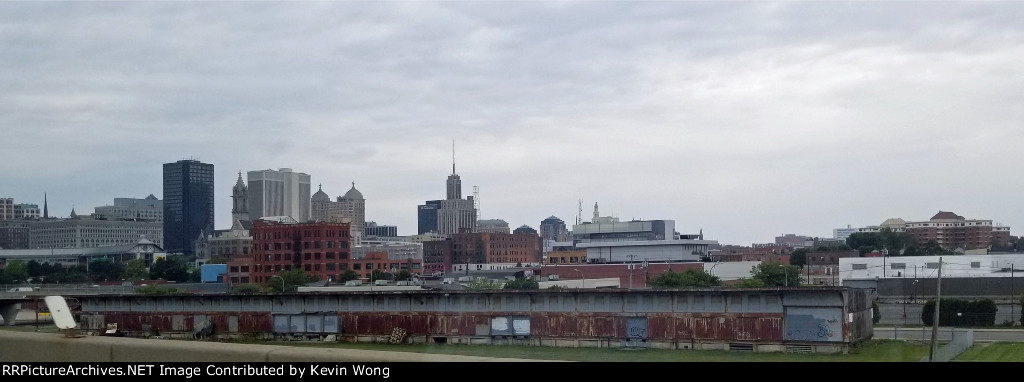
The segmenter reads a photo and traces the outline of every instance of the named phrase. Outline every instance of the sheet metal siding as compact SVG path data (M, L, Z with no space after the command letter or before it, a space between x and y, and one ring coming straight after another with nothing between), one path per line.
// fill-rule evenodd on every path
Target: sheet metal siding
M823 304L830 318L839 319L839 327L829 325L827 329L841 336L827 341L856 341L870 337L870 317L854 311L854 324L847 323L844 306L871 305L868 292L834 290L745 290L545 292L514 293L502 292L400 293L249 296L140 296L82 297L82 311L102 314L87 317L90 328L116 321L123 330L137 331L149 326L158 331L192 331L195 315L205 315L214 325L215 333L233 330L240 332L273 332L273 315L318 315L315 322L304 321L302 330L327 330L331 317L342 334L387 336L396 327L406 329L409 336L461 336L488 335L492 317L528 317L529 335L533 337L626 339L629 320L646 319L648 340L766 341L811 340L806 336L786 334L805 329L793 325L799 324L783 314L801 314L800 308ZM822 310L809 315L819 316Z
M843 294L842 290L818 291L808 290L810 291L788 291L784 293L782 302L784 306L815 306L813 307L829 306L844 307Z

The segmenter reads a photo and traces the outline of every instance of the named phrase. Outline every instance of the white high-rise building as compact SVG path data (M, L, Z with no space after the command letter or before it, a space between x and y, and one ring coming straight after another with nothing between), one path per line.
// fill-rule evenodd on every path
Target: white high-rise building
M260 170L248 172L248 196L249 218L253 220L268 216L289 216L299 222L308 222L310 217L311 179L309 174L293 172L290 168L282 168L278 170Z

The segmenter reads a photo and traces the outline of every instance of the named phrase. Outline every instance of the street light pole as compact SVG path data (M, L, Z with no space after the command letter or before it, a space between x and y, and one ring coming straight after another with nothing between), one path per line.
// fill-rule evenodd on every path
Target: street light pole
M632 290L633 278L633 271L635 266L634 262L635 258L636 255L632 254L629 254L628 257L630 258L629 269L629 283L628 290Z
M282 276L276 275L272 275L271 278L280 278L282 281L282 293L285 292L286 288L286 284L285 280Z
M582 271L578 270L579 269L574 269L574 271L579 272L581 276L582 284L582 289L585 289L585 277Z

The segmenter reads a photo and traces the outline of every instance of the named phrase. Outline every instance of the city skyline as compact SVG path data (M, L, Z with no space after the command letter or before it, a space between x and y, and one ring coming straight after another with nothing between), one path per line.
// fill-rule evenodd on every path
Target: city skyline
M201 3L7 3L0 3L0 43L8 48L0 62L0 121L9 145L0 155L5 164L0 196L42 206L45 192L50 216L84 215L118 197L162 196L160 164L191 158L215 165L215 229L230 228L231 190L239 172L292 167L338 197L354 180L366 199L366 219L397 227L400 235L416 234L416 205L444 198L453 140L464 197L479 185L482 219L504 219L511 227L532 226L553 215L572 225L582 198L584 221L597 201L603 214L624 219L671 219L680 233L702 233L723 244L766 243L785 233L831 238L833 228L876 225L891 217L920 222L943 210L1010 226L1012 235L1024 226L1013 142L1024 138L1018 101L1024 92L1024 24L1024 3L657 2L653 3Z

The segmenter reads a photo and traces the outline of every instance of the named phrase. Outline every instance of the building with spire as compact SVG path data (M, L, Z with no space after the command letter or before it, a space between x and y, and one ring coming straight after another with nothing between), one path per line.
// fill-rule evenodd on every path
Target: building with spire
M350 227L350 240L353 245L358 245L363 237L365 224L365 199L360 191L356 189L354 181L352 187L342 196L337 197L335 202L330 201L330 197L322 189L322 185L318 187L318 191L310 199L311 210L311 221L318 222L349 223Z
M422 232L424 226L430 226L424 221L436 220L436 234L449 235L456 233L476 232L477 224L477 212L472 195L462 200L461 179L456 170L453 144L453 153L452 174L448 176L446 183L446 200L430 201L418 207L419 226L422 234L428 232ZM436 210L436 215L431 217L431 210Z
M248 188L243 181L241 171L239 171L236 182L232 189L232 221L250 221L249 214L248 192Z

